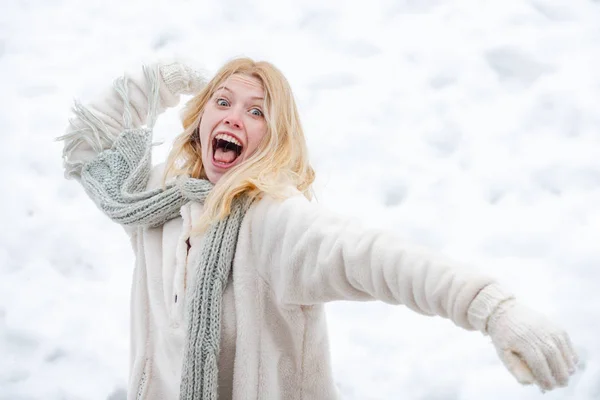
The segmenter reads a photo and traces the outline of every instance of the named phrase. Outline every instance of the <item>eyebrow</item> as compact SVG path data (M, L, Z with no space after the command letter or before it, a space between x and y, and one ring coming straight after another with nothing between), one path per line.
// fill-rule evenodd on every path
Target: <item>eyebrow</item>
M217 89L215 92L222 89L225 90L229 91L230 93L234 94L234 92L225 86L222 86L218 88ZM262 97L256 96L252 96L251 99L256 100L264 100L264 98Z

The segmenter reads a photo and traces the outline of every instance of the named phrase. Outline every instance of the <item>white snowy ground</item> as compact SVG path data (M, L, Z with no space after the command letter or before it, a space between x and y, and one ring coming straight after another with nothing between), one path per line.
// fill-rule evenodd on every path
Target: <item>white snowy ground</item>
M371 225L384 228L496 276L528 304L567 328L581 356L582 366L569 387L544 394L535 388L519 386L502 366L487 338L458 328L445 319L422 317L403 308L376 303L340 303L328 305L335 377L346 399L485 400L526 399L600 400L600 157L600 2L593 1L374 0L341 4L319 0L297 1L2 0L0 16L0 182L2 189L0 243L0 399L123 399L128 367L128 298L133 259L124 233L100 214L75 182L62 179L60 144L51 140L63 132L74 96L89 101L123 71L160 58L183 57L213 72L226 60L239 54L272 61L284 71L296 92L318 178L317 192L322 203ZM176 109L160 118L157 136L168 143L157 148L155 162L161 161L179 128Z

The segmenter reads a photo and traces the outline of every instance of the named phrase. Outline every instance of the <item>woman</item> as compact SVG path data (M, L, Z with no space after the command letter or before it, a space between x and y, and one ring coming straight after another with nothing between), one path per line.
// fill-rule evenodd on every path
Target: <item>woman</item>
M144 70L144 76L124 76L105 97L87 107L75 104L75 116L63 138L65 175L79 180L99 208L128 231L136 257L131 304L131 360L128 399L337 399L330 363L323 303L335 300L380 300L392 304L403 304L422 314L445 316L461 327L489 335L506 367L522 384L534 383L546 390L566 385L578 361L566 333L516 301L513 296L488 277L457 267L448 261L402 243L387 233L363 229L309 202L314 173L309 164L302 128L291 90L284 76L273 65L244 58L228 61L208 84L201 75L178 63L156 65ZM193 94L183 113L184 132L177 137L166 164L151 169L152 127L158 113L177 104L181 94Z

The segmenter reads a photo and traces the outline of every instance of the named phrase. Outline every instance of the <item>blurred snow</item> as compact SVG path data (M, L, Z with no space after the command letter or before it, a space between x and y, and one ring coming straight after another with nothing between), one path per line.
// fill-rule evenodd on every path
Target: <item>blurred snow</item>
M102 216L76 183L62 178L61 144L51 141L65 130L73 98L92 99L124 71L158 59L184 58L213 72L227 59L240 55L269 60L283 70L295 90L318 177L316 186L319 201L368 225L393 230L396 234L493 275L531 306L541 311L569 330L583 363L569 387L547 393L518 385L501 364L487 338L455 327L447 319L423 317L405 309L378 303L336 303L328 306L335 378L346 399L481 400L600 399L600 280L598 242L600 227L600 2L584 1L375 0L364 2L281 1L97 0L3 0L0 16L0 185L8 189L1 202L3 228L0 232L0 400L35 399L124 399L128 365L129 291L133 259L125 233ZM168 143L156 148L156 162L167 154L170 142L180 131L177 108L160 117L156 137Z

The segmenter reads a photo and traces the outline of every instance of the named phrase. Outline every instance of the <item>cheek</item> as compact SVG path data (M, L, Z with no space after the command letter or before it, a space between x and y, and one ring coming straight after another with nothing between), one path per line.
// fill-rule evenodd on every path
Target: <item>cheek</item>
M216 111L207 106L202 115L199 126L199 133L201 145L204 150L210 137L211 133L215 126L218 122L220 117Z
M198 130L199 130L200 143L203 149L207 147L208 141L210 137L211 129L210 120L207 120L203 118L200 123Z
M203 149L206 147L207 142L208 138L207 131L204 127L202 123L201 123L198 130L199 130L198 133L200 140L200 144Z
M255 150L258 146L262 139L266 136L267 132L267 127L266 122L262 122L251 126L251 129L247 130L249 144L250 150Z

